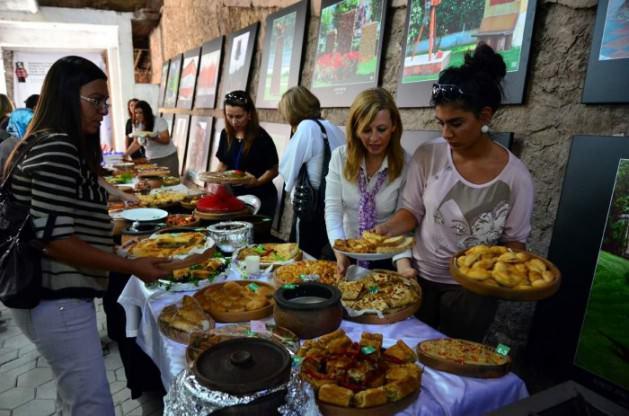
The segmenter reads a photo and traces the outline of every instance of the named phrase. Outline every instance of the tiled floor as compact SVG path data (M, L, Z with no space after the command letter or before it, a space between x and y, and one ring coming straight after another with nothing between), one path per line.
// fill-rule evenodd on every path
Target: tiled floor
M56 384L52 372L44 358L40 356L35 347L21 332L12 319L10 312L0 303L0 416L46 416L55 414ZM130 392L126 387L126 379L116 343L111 341L106 337L105 318L101 303L97 301L99 331L105 347L105 361L109 383L115 406L116 416L157 416L162 414L162 406L161 397L142 395L138 400L131 400Z

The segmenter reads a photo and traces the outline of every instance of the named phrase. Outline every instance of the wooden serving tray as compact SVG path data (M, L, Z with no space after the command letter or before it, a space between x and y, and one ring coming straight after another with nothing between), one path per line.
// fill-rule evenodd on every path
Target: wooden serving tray
M465 254L466 249L460 251L453 256L450 261L449 271L453 278L462 286L472 292L484 296L489 296L512 301L538 301L550 297L558 291L561 283L561 274L558 268L552 263L546 259L524 250L511 250L514 251L524 251L532 257L540 260L546 264L547 268L553 272L555 279L552 283L546 286L518 289L499 286L492 286L465 276L459 269L455 259Z
M244 176L240 177L237 177L226 175L222 172L202 172L197 175L197 179L204 182L209 183L221 184L230 185L239 185L247 183L255 176L247 172L244 172Z
M217 312L211 313L207 311L215 320L216 322L227 323L245 322L253 320L257 320L265 318L271 315L273 311L273 299L270 299L269 305L259 309L251 311L233 312ZM206 291L211 293L222 287L226 282L219 283L210 285L196 292L193 296L198 299L202 297ZM236 280L235 282L242 285L247 285L251 283L255 283L259 286L265 286L275 291L275 287L272 285L265 282L249 280Z
M224 220L231 219L239 217L251 215L252 212L250 208L247 207L243 209L238 211L222 212L217 212L213 213L200 211L195 208L192 214L197 218L204 220Z
M509 356L506 363L499 365L486 365L462 363L436 358L426 354L420 347L423 342L417 345L416 350L420 362L431 368L450 373L468 377L483 378L499 378L509 373L511 366L511 359ZM464 341L474 344L478 344L489 353L493 354L497 354L493 349L485 345L476 343L469 341Z
M342 407L322 402L317 399L317 404L321 413L325 416L388 416L393 415L403 410L416 401L420 391L419 387L415 392L410 394L398 401L394 402L390 402L379 406L363 408L349 407Z

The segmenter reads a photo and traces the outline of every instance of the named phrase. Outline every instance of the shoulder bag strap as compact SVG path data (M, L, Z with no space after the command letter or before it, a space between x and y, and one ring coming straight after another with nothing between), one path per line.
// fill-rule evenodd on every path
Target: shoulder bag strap
M319 119L313 119L312 120L317 123L321 130L322 138L324 142L324 157L322 163L321 179L320 181L319 192L325 194L325 178L327 175L329 168L329 163L331 156L331 152L327 132Z

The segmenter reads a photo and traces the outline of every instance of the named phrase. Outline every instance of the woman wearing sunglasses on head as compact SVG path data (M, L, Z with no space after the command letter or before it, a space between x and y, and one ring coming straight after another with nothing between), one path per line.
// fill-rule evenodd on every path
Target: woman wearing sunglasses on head
M507 149L492 141L488 133L488 125L501 103L502 92L501 82L507 71L502 57L482 42L476 48L473 54L466 54L464 65L443 70L438 83L433 85L432 102L435 107L435 116L442 129L442 137L420 147L413 156L401 201L401 208L390 220L375 228L378 233L392 236L415 230L416 244L413 250L413 256L423 290L422 306L417 315L421 320L449 336L481 341L494 318L497 306L496 299L476 295L463 289L449 274L449 261L457 251L479 244L502 244L512 248L523 249L531 229L530 220L533 202L533 185L531 177L525 165Z
M160 166L169 168L171 176L179 177L180 171L177 149L170 136L167 123L163 118L154 116L151 106L145 101L138 101L134 106L133 131L134 141L128 147L124 156L127 157L134 155L139 149L144 148L146 157L150 163L154 163ZM137 136L137 132L148 132L149 134L145 136Z
M254 176L251 181L243 186L234 186L233 191L235 195L253 194L261 200L261 207L258 214L273 218L278 200L278 193L272 181L278 174L278 155L274 142L270 136L259 124L257 111L248 93L244 91L237 90L229 93L225 96L223 110L225 123L225 127L221 133L219 145L216 156L219 160L217 171L238 170L250 173Z

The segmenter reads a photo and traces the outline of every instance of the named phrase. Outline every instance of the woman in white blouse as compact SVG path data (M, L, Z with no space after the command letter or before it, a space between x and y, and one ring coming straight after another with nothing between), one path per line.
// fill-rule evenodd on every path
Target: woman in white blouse
M346 128L347 145L337 148L332 154L328 172L325 202L325 219L329 241L332 246L335 240L359 237L363 231L368 230L385 221L396 211L400 194L405 182L406 170L410 157L401 147L402 124L399 112L393 98L389 92L381 88L364 90L356 98L351 106ZM399 273L412 278L416 273L410 265L410 250L393 258ZM349 259L341 253L335 252L339 272L344 274L350 263Z

